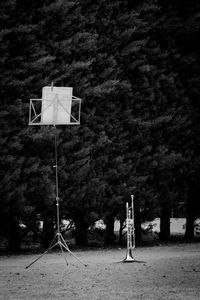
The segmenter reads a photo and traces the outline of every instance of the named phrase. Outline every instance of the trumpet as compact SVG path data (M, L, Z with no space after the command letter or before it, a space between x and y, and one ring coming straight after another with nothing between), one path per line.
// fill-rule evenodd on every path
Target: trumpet
M127 239L127 250L126 257L124 261L127 262L131 262L136 260L133 257L133 249L135 249L135 237L134 212L134 195L131 195L131 205L130 207L128 201L126 204L126 221Z

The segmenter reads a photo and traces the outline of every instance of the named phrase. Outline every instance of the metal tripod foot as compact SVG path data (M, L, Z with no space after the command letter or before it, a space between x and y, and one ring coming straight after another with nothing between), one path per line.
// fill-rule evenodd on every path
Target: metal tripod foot
M41 258L46 254L52 249L57 246L59 246L61 250L63 255L64 255L63 247L66 251L67 251L82 264L86 267L87 265L72 252L69 248L61 233L60 232L56 234L50 245L48 249L38 257L35 260L25 267L27 269ZM68 265L68 263L66 259L66 257L64 257L67 265ZM56 239L57 236L57 242L54 243L54 242Z

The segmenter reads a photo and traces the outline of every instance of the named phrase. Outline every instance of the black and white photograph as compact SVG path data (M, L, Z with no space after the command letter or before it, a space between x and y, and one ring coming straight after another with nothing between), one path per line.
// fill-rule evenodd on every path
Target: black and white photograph
M0 300L192 300L200 300L200 0L1 0L0 5L0 228Z

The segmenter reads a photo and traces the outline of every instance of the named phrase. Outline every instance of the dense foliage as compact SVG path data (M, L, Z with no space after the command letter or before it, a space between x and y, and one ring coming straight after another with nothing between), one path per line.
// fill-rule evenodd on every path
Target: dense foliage
M38 220L44 220L44 245L51 239L55 220L54 155L54 128L38 128L28 127L28 104L30 98L40 98L42 86L50 85L53 80L55 86L73 86L75 95L83 99L80 127L58 127L59 183L62 215L75 223L76 244L87 244L87 230L97 219L104 219L106 226L105 242L113 243L113 226L115 218L125 221L125 202L129 200L131 192L135 194L136 226L137 240L141 234L141 220L150 220L156 216L161 216L161 239L166 240L170 235L170 215L172 210L182 205L187 209L187 223L186 234L189 238L193 237L194 219L199 216L200 206L198 199L199 187L200 108L199 104L200 84L200 59L199 55L200 7L198 1L151 0L147 1L109 0L96 1L36 0L27 2L22 0L10 0L1 2L0 24L1 102L0 177L0 226L2 234L9 236L11 249L20 247L18 224L22 221L35 233Z

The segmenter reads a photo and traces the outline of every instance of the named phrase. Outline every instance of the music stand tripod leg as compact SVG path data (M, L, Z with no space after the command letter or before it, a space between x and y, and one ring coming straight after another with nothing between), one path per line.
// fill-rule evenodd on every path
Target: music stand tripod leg
M62 253L63 256L67 265L69 265L68 260L67 262L66 256L63 249L63 245L61 243L60 246Z
M48 249L37 258L31 263L27 266L25 268L27 269L28 268L36 262L46 254L59 243L57 241L56 243L52 245L52 242Z
M59 245L63 256L67 265L69 265L67 261L66 256L64 252L62 243L60 240L58 243Z
M62 245L66 250L67 251L75 258L82 264L86 267L87 267L87 264L86 264L81 260L70 250L63 237L61 235L61 237L63 241Z

